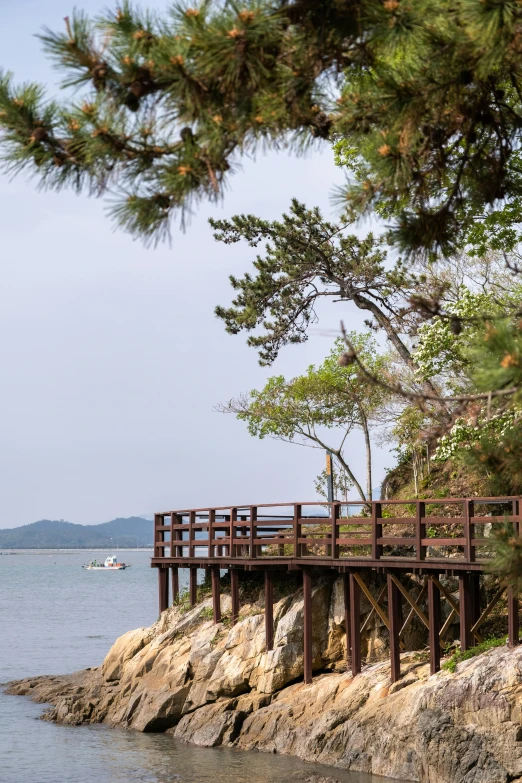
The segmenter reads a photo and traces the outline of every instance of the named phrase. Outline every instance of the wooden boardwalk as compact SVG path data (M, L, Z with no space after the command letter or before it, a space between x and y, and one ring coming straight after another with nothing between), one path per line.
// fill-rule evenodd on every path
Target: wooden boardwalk
M488 568L493 552L492 537L495 527L510 523L516 536L520 530L522 497L447 498L340 503L287 503L180 510L157 513L154 522L154 556L151 563L158 571L160 613L169 606L169 569L174 600L179 592L179 567L189 568L190 604L196 603L197 569L208 569L211 573L214 622L220 622L220 571L227 568L231 574L232 622L238 620L240 571L264 571L266 648L273 649L273 574L278 571L302 571L304 603L304 680L310 683L312 676L312 576L333 570L343 575L345 600L345 626L347 630L347 665L354 675L361 670L360 637L360 601L363 594L389 631L392 681L399 679L402 635L415 615L428 629L431 671L439 671L442 642L450 624L459 618L461 649L465 650L482 639L479 629L503 594L507 592L509 645L519 643L518 596L512 587L500 587L488 606L480 607L479 574ZM386 575L386 586L376 598L369 589L367 575L372 571ZM401 573L417 574L423 581L416 597L401 582ZM439 580L441 575L457 576L459 581L458 602ZM441 600L449 603L449 616L442 624ZM407 619L403 620L403 604L408 608ZM422 610L427 598L428 613Z

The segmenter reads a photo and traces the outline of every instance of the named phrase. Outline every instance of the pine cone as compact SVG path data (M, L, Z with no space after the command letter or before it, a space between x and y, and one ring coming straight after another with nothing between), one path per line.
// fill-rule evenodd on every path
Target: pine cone
M136 81L131 84L130 89L131 93L137 98L141 98L145 93L146 89L143 83L139 81Z
M47 136L47 131L42 127L38 127L34 129L34 130L30 138L32 142L41 142L46 140Z

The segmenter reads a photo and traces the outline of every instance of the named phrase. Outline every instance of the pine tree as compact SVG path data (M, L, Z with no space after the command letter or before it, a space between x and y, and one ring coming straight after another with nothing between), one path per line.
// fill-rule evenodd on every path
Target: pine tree
M63 34L45 30L40 40L63 76L63 86L80 87L81 99L49 103L38 85L15 86L12 76L4 75L0 83L0 120L4 165L13 171L27 170L50 188L71 187L100 195L109 188L119 194L111 210L119 224L135 235L153 241L165 235L176 211L183 215L202 199L218 200L241 155L263 146L301 148L321 139L335 144L339 164L347 167L351 181L340 197L356 215L377 211L394 226L394 240L410 252L448 251L465 240L467 229L478 219L522 196L520 169L522 9L514 0L494 2L431 0L353 0L247 0L243 2L204 0L196 6L175 4L165 18L142 11L126 2L97 20L76 11L66 22Z

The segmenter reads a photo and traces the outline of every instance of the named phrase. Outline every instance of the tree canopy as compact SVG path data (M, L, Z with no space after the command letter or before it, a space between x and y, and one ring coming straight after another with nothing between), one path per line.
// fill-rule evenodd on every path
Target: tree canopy
M449 251L466 242L467 232L494 213L503 220L506 236L518 241L519 200L522 194L520 139L522 124L521 6L513 0L490 2L435 0L356 0L347 4L334 0L244 0L205 0L193 5L175 3L164 16L141 10L126 1L94 20L79 10L66 19L65 32L43 31L40 40L62 76L62 85L81 88L79 97L49 102L39 84L17 85L8 73L0 80L0 123L4 165L13 171L26 170L51 188L68 186L100 195L110 188L115 200L112 210L118 223L135 235L149 240L163 237L174 213L187 210L200 199L218 199L240 156L264 146L301 148L319 139L335 145L338 162L347 171L348 183L340 197L355 216L378 212L392 228L390 239L409 252Z
M238 419L246 422L249 433L260 438L270 437L289 442L330 450L346 477L337 481L337 488L345 487L348 482L355 487L362 500L372 499L372 475L370 430L386 418L386 407L390 400L390 395L361 376L355 366L346 366L338 362L343 350L343 341L338 338L329 354L320 366L311 365L303 375L290 379L282 375L270 377L262 390L255 390L218 407L221 411L235 414ZM388 373L391 369L392 357L388 354L380 352L376 341L369 333L359 334L353 332L350 336L367 365L376 373ZM366 491L355 475L360 467L345 448L348 436L357 429L363 432L366 451Z

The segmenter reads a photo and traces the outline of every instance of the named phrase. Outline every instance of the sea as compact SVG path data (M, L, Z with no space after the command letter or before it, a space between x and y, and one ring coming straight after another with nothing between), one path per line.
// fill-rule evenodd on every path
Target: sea
M21 550L16 552L0 552L0 683L35 675L68 673L100 664L116 638L131 629L152 624L158 616L156 571L150 568L151 550L122 550L116 554L132 568L109 573L82 569L82 564L94 558L103 560L110 552ZM342 783L384 783L385 779L302 762L292 757L222 748L212 749L195 747L161 734L147 734L99 725L74 727L59 725L39 720L46 707L31 702L28 698L7 695L0 687L0 783L170 783L293 783L310 779L315 783L326 777ZM185 570L180 570L182 588Z

